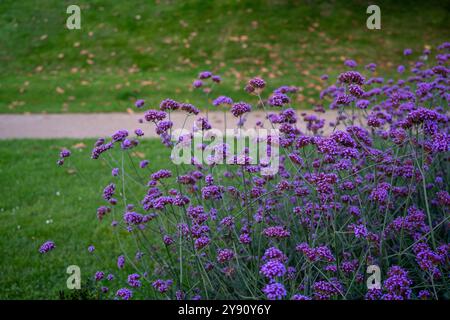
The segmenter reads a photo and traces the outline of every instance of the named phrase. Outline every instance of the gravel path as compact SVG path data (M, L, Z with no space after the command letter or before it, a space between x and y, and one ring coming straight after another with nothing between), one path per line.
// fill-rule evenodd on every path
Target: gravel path
M88 114L39 114L19 115L5 114L0 116L0 139L38 138L42 139L57 138L96 138L104 136L109 136L117 130L124 129L131 131L137 128L144 130L146 137L156 137L154 125L146 122L142 124L138 123L138 119L144 114L136 113L132 114L124 113L90 113ZM223 112L208 112L208 118L214 129L224 129L224 117ZM265 112L257 111L249 114L244 128L253 128L257 121L265 121ZM181 112L175 112L171 114L171 120L174 124L173 129L182 128L186 118L186 114ZM232 128L236 127L236 119L229 113L227 113L227 128ZM319 117L327 119L327 123L335 119L337 113L328 111L326 114L320 114ZM191 128L194 122L195 116L190 116L186 121L185 128ZM298 111L299 116L301 112L314 113L310 110L306 111ZM300 129L304 128L303 121L300 121ZM203 117L207 114L201 114Z

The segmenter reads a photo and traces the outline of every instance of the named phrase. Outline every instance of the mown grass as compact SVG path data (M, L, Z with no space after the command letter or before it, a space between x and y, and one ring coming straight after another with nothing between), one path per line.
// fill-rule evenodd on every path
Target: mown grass
M200 70L209 69L224 77L219 93L232 93L235 99L246 98L242 88L249 77L259 75L267 79L272 87L285 84L303 87L298 105L306 109L317 100L317 93L323 86L318 77L325 72L334 77L343 67L341 62L348 57L355 60L362 65L376 61L384 75L392 74L400 60L402 51L406 46L421 51L425 45L434 45L449 39L449 5L441 1L410 1L407 5L398 1L378 1L382 15L382 29L377 31L366 29L368 1L285 1L281 0L251 1L208 1L198 0L176 1L78 1L82 14L82 30L71 31L65 28L66 10L71 1L44 0L38 2L6 0L0 3L0 113L122 111L137 97L145 98L152 106L168 96L198 104L202 109L208 106L198 92L193 92L189 85Z
M93 140L11 140L0 142L0 193L0 213L2 220L0 227L0 290L0 299L58 299L60 290L66 290L67 269L68 265L78 265L81 269L82 280L85 284L95 271L93 267L94 261L106 268L117 269L114 265L115 259L122 252L111 230L110 222L106 221L99 222L96 217L96 207L105 203L101 198L102 188L114 179L108 173L111 169L101 161L88 160ZM144 157L149 160L151 170L167 167L168 151L162 148L158 140L145 140L139 154L134 153L130 156L136 161ZM58 167L55 162L61 147L71 148L73 155L63 168ZM38 252L39 246L47 240L54 240L57 249L43 256ZM96 248L96 255L89 254L87 249L90 244L94 244ZM132 242L122 244L133 253ZM80 149L81 143L88 146ZM103 263L98 263L97 259L102 259Z

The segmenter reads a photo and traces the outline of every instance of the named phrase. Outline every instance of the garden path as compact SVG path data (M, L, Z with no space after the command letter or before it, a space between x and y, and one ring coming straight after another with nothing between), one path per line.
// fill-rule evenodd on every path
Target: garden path
M20 115L12 114L4 114L0 115L0 139L11 139L34 138L46 139L55 138L95 138L109 136L117 130L121 129L125 129L131 132L137 128L141 128L145 133L145 137L156 137L153 123L138 123L138 119L143 117L143 113L81 113L79 114L24 114ZM213 128L224 129L224 113L211 110L208 114L208 118ZM261 111L250 112L244 127L249 128L253 128L258 121L265 121L265 113ZM186 114L181 112L173 112L170 119L174 122L173 129L182 128L186 118ZM317 115L321 118L325 118L327 122L335 120L336 112L330 111L326 113ZM229 113L227 113L227 128L236 128L236 119ZM194 122L195 116L190 116L186 121L185 128L191 128ZM304 130L305 126L304 121L299 121L300 128ZM299 117L302 112L312 113L311 109L307 111L297 110ZM268 123L266 119L266 128L268 127ZM205 112L201 115L206 116Z

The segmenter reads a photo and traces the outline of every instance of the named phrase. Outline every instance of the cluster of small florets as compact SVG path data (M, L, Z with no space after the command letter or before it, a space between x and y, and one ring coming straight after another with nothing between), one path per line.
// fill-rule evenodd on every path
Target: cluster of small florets
M286 95L282 93L274 93L268 100L269 105L276 107L281 107L286 104L289 104L290 102L290 98Z
M233 104L233 105L230 111L235 117L240 117L246 113L250 112L251 110L251 106L248 104L244 102L240 102Z
M292 86L282 86L265 95L266 81L260 78L249 79L245 90L252 93L248 102L234 102L232 97L217 95L211 105L235 116L238 128L244 127L251 105L264 109L266 116L256 123L256 128L278 128L279 137L267 136L268 155L276 153L274 147L280 147L276 173L263 175L269 164L262 160L254 164L248 147L236 155L229 144L221 143L214 147L215 154L201 159L192 156L188 165L154 168L154 161L140 160L137 164L127 155L116 160L115 156L144 145L144 121L151 122L164 145L173 148L176 141L201 151L208 149L207 141L194 145L194 134L198 132L208 134L214 125L209 116L197 116L200 110L192 104L169 99L162 100L159 110L147 110L135 131L118 130L108 139L101 138L95 142L91 157L105 162L106 173L112 181L102 191L107 204L98 207L96 214L100 223L109 224L120 241L128 239L136 251L128 254L120 242L116 271L93 273L103 297L115 299L148 298L191 299L211 298L234 299L241 297L302 300L345 299L395 300L402 299L434 299L446 297L449 268L448 213L450 202L447 177L450 141L448 112L450 43L439 46L435 64L430 50L426 50L418 61L395 66L394 78L375 77L376 63L361 67L352 59L343 63L350 70L340 74L336 80L322 75L322 83L333 82L321 92L319 101L310 112L296 113L294 106L298 89ZM175 124L169 120L173 112L179 112L187 117L196 116L190 133L176 138L172 133ZM366 266L379 264L382 268L380 285L369 290L364 287ZM199 74L193 85L209 94L215 86L206 87L207 82L220 83L220 78L207 70ZM334 110L336 117L329 122L322 116L326 109ZM49 240L38 250L44 254L56 246ZM71 154L64 149L58 157L62 161ZM405 50L406 59L415 58L413 50ZM228 165L218 165L219 156L230 161ZM134 102L137 108L145 107L145 102L141 99ZM127 287L113 287L115 278ZM88 251L93 255L99 254L100 247Z
M296 246L296 250L303 253L307 258L310 261L314 262L320 260L326 261L329 262L333 262L336 260L335 259L331 251L328 247L324 246L320 246L315 248L310 247L307 243L301 243Z
M160 110L163 111L174 111L179 109L181 104L176 101L171 99L164 99L160 104Z
M42 244L39 250L40 253L46 253L56 248L55 243L52 241L46 241L46 242Z
M158 279L152 283L152 285L155 289L161 293L164 293L168 291L171 286L173 282L172 280L164 280Z
M130 274L128 277L128 284L132 287L141 287L141 281L139 280L141 276L138 274Z
M193 84L192 84L194 88L200 88L204 86L204 81L209 79L214 83L220 83L221 81L221 77L218 75L214 75L212 72L208 71L203 71L201 72L200 72L197 79L193 81Z
M68 149L64 149L62 150L61 150L60 154L60 158L57 162L58 165L63 165L64 163L65 158L66 158L70 157L71 153Z
M359 72L353 71L348 71L339 75L338 80L343 83L350 84L354 84L361 85L364 83L365 79Z
M217 260L219 263L223 263L229 261L234 258L234 254L233 250L229 249L219 249L217 255Z
M225 96L220 96L213 101L213 105L217 107L220 106L231 106L233 104L233 100L229 97Z

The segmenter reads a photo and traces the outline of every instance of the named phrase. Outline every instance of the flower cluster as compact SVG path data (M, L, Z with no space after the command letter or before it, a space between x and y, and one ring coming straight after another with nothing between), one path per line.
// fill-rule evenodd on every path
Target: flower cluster
M450 135L448 108L450 100L449 64L450 43L437 47L435 60L429 50L416 61L404 62L392 78L375 77L376 63L361 66L351 59L344 62L346 70L336 77L322 76L322 83L327 86L320 94L320 101L310 112L295 111L297 87L283 86L266 94L266 81L261 78L249 79L245 90L251 93L249 102L235 102L229 96L217 96L211 103L238 118L237 128L243 127L252 106L264 109L267 116L256 124L256 128L277 128L280 134L278 142L271 136L267 138L268 145L280 147L276 174L261 174L268 164L263 161L251 163L250 144L239 154L229 157L234 161L220 166L212 155L207 162L192 156L189 165L176 166L168 161L167 167L155 169L153 161L142 160L139 164L122 165L115 159L132 149L146 144L142 129L136 129L132 138L126 130L119 130L110 137L97 139L91 157L104 162L110 182L100 196L107 202L97 208L97 219L122 240L138 250L128 254L120 245L117 253L117 285L109 291L101 284L114 279L100 270L94 275L105 297L114 299L150 298L192 299L211 298L234 299L242 297L303 300L344 299L396 300L401 299L435 299L446 297L449 270L448 215L450 200L448 180ZM199 110L191 104L165 98L157 110L146 110L140 123L150 122L164 145L172 149L175 140L201 151L209 147L205 140L197 146L192 138L196 132L208 133L212 125L207 116L196 117L191 133L175 139L170 115L176 111L188 117L199 115ZM364 280L367 265L378 265L382 268L379 288L366 289ZM222 80L208 70L199 74L192 86L210 92L205 83L218 84ZM225 143L214 148L220 156L228 156L234 149ZM44 254L55 247L50 240L38 250ZM413 60L416 52L409 49L404 52L404 59ZM64 149L59 156L60 162L71 153ZM144 100L136 100L136 107L145 108ZM331 121L323 117L329 108Z

